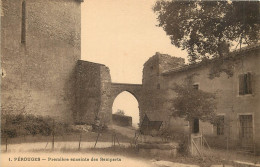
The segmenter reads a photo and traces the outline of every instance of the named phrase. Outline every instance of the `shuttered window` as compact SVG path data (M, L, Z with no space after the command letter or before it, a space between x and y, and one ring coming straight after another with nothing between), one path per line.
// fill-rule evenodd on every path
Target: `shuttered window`
M240 74L239 77L239 95L252 94L252 77L251 73L246 73L248 74Z

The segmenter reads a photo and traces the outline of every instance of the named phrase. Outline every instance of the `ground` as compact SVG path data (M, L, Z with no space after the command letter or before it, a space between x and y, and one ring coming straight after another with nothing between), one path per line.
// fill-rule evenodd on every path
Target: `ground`
M1 156L1 162L5 166L23 166L27 163L23 161L18 161L18 158L31 157L39 157L47 160L40 160L45 163L39 163L30 161L27 166L42 166L52 166L62 164L62 166L72 166L76 164L79 166L83 165L98 166L140 166L144 167L181 166L181 165L188 166L192 166L186 164L191 164L203 167L207 167L212 165L231 164L230 160L237 160L255 163L260 160L260 157L244 154L239 154L234 151L217 150L215 149L204 151L204 158L179 155L177 157L171 158L167 157L163 158L154 157L149 155L140 155L137 148L131 147L131 143L135 135L136 131L133 127L123 127L113 126L113 130L110 130L101 134L97 143L96 148L93 148L97 137L97 133L91 132L82 133L82 136L79 150L79 134L72 134L61 136L55 136L54 150L52 150L52 136L29 136L14 138L7 141L9 142L7 152L5 151L6 147L4 140L1 146L2 153ZM120 145L120 147L116 141L116 146L112 148L112 134L116 134ZM68 162L59 161L59 158L69 158ZM78 158L82 160L75 162L72 158ZM101 161L103 157L108 158L107 161ZM91 161L92 157L97 159L97 161ZM116 161L110 161L111 158ZM51 161L47 161L49 157ZM89 161L85 160L89 157Z

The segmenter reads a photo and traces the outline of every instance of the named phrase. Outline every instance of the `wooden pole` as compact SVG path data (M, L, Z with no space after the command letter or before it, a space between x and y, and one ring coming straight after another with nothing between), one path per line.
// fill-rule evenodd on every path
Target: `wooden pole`
M114 139L113 132L112 135L112 146L113 148Z
M202 139L203 141L202 136L201 134L200 141L200 148L202 148Z
M120 145L120 144L118 139L115 133L115 139L116 137L119 147Z
M80 132L79 145L78 150L80 150L81 145L81 141L82 135Z
M8 138L6 137L6 153L7 151L8 147L7 149L8 146L7 145L8 145L7 140L8 142Z
M99 138L100 134L98 131L98 137L97 135L96 141L94 147L95 148Z
M113 137L114 144L114 148L115 146L115 134L113 134L114 139Z
M55 124L53 119L53 123L52 136L52 150L54 150L54 130Z
M48 145L48 143L47 141L45 148L46 149Z
M140 133L139 133L136 138L135 142L135 146L137 144L139 136L142 134Z

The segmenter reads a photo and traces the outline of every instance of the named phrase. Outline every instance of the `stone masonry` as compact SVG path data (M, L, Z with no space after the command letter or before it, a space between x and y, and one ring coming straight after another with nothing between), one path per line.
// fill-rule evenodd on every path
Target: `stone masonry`
M75 70L76 62L80 59L81 53L80 41L81 31L81 0L2 0L2 6L3 12L1 18L1 66L3 71L1 81L1 110L2 114L11 113L28 113L45 116L48 115L60 120L72 122L73 121L71 116L75 107Z

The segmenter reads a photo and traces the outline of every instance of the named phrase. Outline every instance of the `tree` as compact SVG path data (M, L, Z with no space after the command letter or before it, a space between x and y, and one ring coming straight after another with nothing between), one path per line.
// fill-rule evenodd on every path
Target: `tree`
M211 93L207 92L197 89L194 88L192 79L195 74L194 75L188 76L185 81L184 84L180 85L175 84L174 88L173 86L173 91L178 95L171 101L172 107L171 111L172 109L173 116L185 118L188 121L192 121L196 118L201 120L204 121L208 121L212 123L215 123L216 117L216 112L215 114L216 106L216 100L215 102L216 97L214 93Z
M175 118L176 117L184 118L185 120L190 122L192 126L189 129L189 133L187 137L183 132L183 136L179 134L180 135L179 152L186 154L190 152L189 148L191 143L191 134L193 126L193 121L196 119L203 120L201 121L209 122L215 125L217 124L217 116L215 111L216 109L216 97L215 93L206 92L199 89L194 85L193 86L194 82L193 80L194 76L199 74L191 74L193 75L188 75L186 79L184 80L183 84L175 84L173 88L171 90L175 92L176 96L172 99L166 101L169 105L169 110Z
M256 43L259 41L259 33L260 29L259 20L259 2L255 1L242 1L238 2L234 1L194 1L158 0L153 8L154 12L158 15L157 19L159 22L158 26L163 28L170 37L171 43L177 47L187 51L190 63L194 63L206 59L218 57L222 57L228 54L231 48L235 44L244 44L248 45Z
M124 110L118 109L116 113L114 114L121 115L125 115L125 114Z

